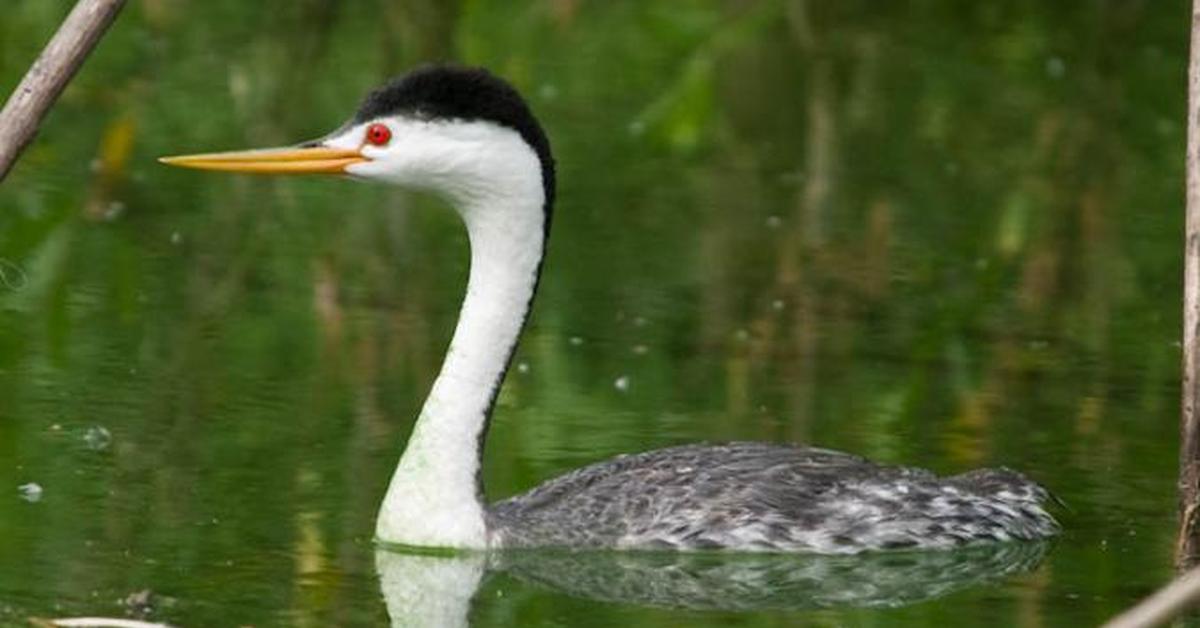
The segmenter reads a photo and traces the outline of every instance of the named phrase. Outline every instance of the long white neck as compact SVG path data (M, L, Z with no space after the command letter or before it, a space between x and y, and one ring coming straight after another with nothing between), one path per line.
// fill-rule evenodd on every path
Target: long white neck
M468 230L471 252L470 274L460 317L441 370L419 416L406 449L393 476L378 518L376 532L379 540L410 545L483 549L489 545L479 478L483 440L491 410L530 306L544 249L545 230L544 193L536 175L508 182L506 190L466 190L454 199Z

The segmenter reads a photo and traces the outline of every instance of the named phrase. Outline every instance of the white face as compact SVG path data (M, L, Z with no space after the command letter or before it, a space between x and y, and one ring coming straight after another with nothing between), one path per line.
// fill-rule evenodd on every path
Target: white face
M486 121L424 120L400 116L389 116L355 125L320 143L331 148L356 149L370 160L345 167L345 172L356 178L381 181L414 189L431 191L445 196L457 204L472 204L500 197L543 195L540 160L530 146L514 130Z

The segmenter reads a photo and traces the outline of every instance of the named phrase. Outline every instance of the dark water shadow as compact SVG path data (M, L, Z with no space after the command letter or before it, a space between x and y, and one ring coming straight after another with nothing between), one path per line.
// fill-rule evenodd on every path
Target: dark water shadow
M757 554L530 551L442 556L378 550L376 560L383 592L394 626L438 625L466 626L471 599L487 572L503 572L531 585L585 599L653 607L737 611L899 607L931 599L1033 570L1044 558L1051 544L1043 542L985 545L953 551L898 552L844 556Z

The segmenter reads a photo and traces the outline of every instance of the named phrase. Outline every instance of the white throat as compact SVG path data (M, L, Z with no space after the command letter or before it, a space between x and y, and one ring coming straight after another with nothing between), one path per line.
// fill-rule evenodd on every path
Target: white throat
M479 478L483 438L491 408L528 313L544 249L545 227L545 196L538 157L514 132L499 128L492 129L502 138L484 143L465 155L454 155L456 170L469 170L469 177L446 177L463 185L443 185L439 190L455 204L467 228L471 250L470 273L458 323L439 374L417 420L407 446L394 473L377 520L376 535L381 541L408 545L484 549L489 545Z

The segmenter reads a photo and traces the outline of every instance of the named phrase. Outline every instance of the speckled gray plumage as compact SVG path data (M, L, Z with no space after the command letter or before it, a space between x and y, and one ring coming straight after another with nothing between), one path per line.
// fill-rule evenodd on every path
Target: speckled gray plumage
M573 471L525 493L494 504L488 511L488 527L494 548L549 547L645 549L771 551L841 553L904 548L948 548L979 541L1031 540L1055 535L1059 526L1041 505L1050 497L1046 490L1015 471L1001 468L979 470L943 478L923 469L880 465L856 456L818 448L760 443L732 443L721 445L688 445L618 457Z

